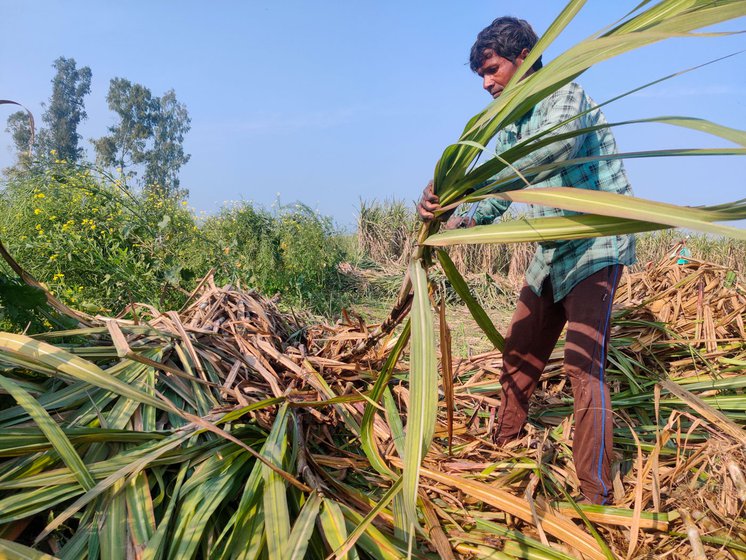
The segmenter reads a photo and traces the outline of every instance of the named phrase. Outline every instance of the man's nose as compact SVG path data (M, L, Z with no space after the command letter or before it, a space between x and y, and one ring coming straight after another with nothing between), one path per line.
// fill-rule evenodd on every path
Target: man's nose
M494 83L494 79L489 75L485 75L483 78L483 89L489 91Z

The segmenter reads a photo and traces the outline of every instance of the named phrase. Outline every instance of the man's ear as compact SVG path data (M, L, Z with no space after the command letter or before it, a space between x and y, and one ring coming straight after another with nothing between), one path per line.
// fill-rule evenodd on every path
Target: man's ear
M523 62L529 54L530 51L526 48L524 48L521 52L516 58L516 64L519 65L523 63Z

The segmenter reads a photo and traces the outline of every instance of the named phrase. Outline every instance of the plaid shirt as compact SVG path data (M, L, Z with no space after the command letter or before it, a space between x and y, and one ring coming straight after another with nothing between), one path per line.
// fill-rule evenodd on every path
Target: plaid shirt
M526 273L526 281L536 294L540 294L543 282L549 276L552 283L554 302L562 300L577 283L601 269L614 264L632 265L635 261L635 239L631 234L539 244ZM578 84L571 82L540 102L518 120L499 131L496 137L496 153L501 153L524 139L592 108L595 104ZM533 178L531 188L566 186L631 195L631 189L621 160L599 160L555 169ZM525 170L541 165L564 160L617 153L616 143L609 128L602 128L568 139L560 140L539 149L511 164L519 170ZM491 198L480 201L473 217L478 224L488 224L500 217L510 205L509 201ZM600 109L590 112L558 128L550 134L559 134L607 123ZM529 205L531 217L567 216L577 213L539 205ZM514 174L511 169L505 169L491 181Z

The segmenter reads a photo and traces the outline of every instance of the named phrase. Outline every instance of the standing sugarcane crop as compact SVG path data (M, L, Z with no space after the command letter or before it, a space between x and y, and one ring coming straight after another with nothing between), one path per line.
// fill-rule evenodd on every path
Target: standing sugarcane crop
M635 244L633 235L615 235L607 237L540 243L530 264L506 338L501 379L502 391L494 439L500 445L518 438L526 422L529 400L563 328L567 323L564 368L571 380L574 400L575 434L573 442L573 456L582 494L580 501L606 505L612 501L611 460L613 422L609 391L604 375L611 309L615 290L624 266L635 262ZM516 187L553 187L564 186L629 195L631 190L621 159L596 159L617 153L616 143L601 111L578 84L570 82L538 103L517 120L500 131L496 137L496 153L500 154L520 142L545 131L558 136L557 140L515 162L501 176L516 171L525 182L516 183ZM483 88L497 99L539 39L527 21L502 16L480 32L470 54L470 66L483 80ZM489 198L476 203L469 214L458 212L449 218L445 227L451 229L491 223L505 212L511 201ZM431 222L442 209L430 183L426 188L417 212L423 220ZM527 176L520 173L532 168L577 158L595 158L589 161ZM529 205L532 217L568 216L575 213L545 206ZM539 71L543 65L539 56L524 76ZM582 129L591 129L584 134L568 134ZM489 182L501 179L500 174Z

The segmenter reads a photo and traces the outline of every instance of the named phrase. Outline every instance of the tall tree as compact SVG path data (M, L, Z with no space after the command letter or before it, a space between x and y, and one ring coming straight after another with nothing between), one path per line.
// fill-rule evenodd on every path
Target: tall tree
M146 155L145 188L153 190L166 197L175 198L185 197L189 192L180 188L179 172L182 166L190 160L190 154L185 154L183 144L185 134L191 129L190 124L191 120L185 105L177 100L175 90L171 89L158 99L158 108L154 123L152 148Z
M118 123L108 128L110 134L93 141L98 162L104 165L121 168L125 175L129 174L126 169L145 161L147 149L146 143L153 135L154 121L157 110L157 102L148 88L139 84L135 84L124 78L113 78L110 83L107 99L108 107L118 115Z
M47 127L39 136L39 148L42 155L48 154L51 150L55 150L56 157L71 162L76 162L83 156L83 150L79 145L81 135L77 132L77 128L81 121L87 117L84 106L84 97L89 94L92 74L88 66L78 69L73 58L60 57L52 63L56 71L52 84L52 94L42 118Z
M30 163L31 159L30 148L32 148L33 133L30 120L26 111L18 111L11 114L7 120L6 132L10 133L18 158L19 165L26 165Z
M93 141L99 163L120 168L125 176L134 177L136 165L144 165L143 188L167 197L181 197L187 195L186 191L181 189L178 175L181 167L188 162L190 155L184 152L183 143L185 134L190 130L190 120L186 106L178 101L174 91L170 90L161 97L154 97L148 88L123 78L113 78L107 96L108 107L118 115L118 122L108 129L110 134Z

